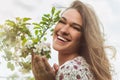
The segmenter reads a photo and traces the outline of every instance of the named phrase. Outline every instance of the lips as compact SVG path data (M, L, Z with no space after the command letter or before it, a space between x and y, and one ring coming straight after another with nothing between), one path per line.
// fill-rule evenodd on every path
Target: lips
M57 39L62 41L65 42L69 42L71 40L68 38L63 36L57 35Z
M64 42L67 42L68 40L60 36L59 36L56 38Z

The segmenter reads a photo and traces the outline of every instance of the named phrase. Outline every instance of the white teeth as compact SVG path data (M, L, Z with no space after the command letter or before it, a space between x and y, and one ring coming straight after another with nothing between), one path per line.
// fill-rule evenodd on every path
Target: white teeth
M68 41L68 40L60 36L58 36L58 40L59 39L63 41Z

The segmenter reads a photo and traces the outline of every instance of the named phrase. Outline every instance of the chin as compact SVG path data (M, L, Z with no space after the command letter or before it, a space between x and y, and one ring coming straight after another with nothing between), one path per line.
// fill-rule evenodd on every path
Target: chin
M53 49L57 51L64 51L64 48L56 44L53 44Z
M52 47L53 45L53 49L56 49L54 50L59 51L59 47L53 43Z

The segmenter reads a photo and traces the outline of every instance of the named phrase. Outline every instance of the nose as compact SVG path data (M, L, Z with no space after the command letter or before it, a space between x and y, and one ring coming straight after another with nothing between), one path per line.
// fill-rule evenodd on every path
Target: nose
M64 25L60 30L61 33L65 35L68 35L69 33L69 25Z

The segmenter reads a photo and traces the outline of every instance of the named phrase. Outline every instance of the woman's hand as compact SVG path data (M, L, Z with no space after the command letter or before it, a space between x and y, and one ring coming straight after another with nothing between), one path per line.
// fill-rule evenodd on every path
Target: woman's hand
M57 64L54 64L53 66L55 74L57 74L59 67Z
M33 52L32 57L32 69L35 79L36 80L55 80L55 73L57 69L56 65L54 65L55 67L55 72L54 70L50 65L45 57L42 57L38 55L35 55Z

